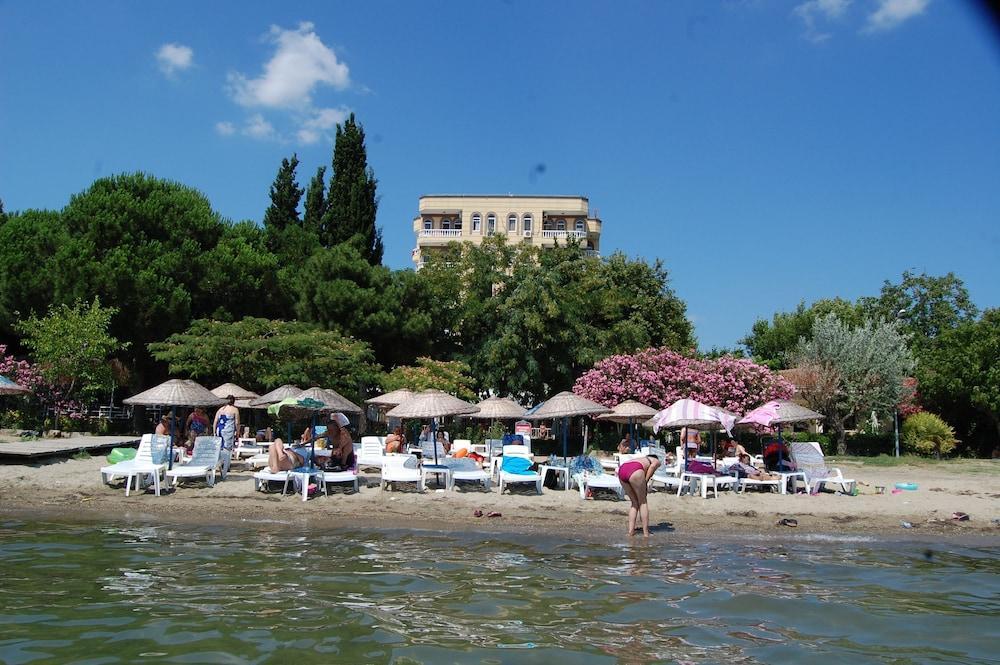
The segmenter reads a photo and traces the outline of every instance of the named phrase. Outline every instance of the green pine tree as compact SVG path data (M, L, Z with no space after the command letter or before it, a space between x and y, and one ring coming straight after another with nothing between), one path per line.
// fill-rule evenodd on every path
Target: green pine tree
M327 248L351 240L357 235L362 254L371 265L381 265L383 253L382 233L376 226L377 200L376 194L377 184L373 171L368 165L364 130L352 114L345 122L337 127L332 166L332 175L326 199L327 209L320 232L321 243Z
M327 207L325 195L325 166L320 166L317 170L316 174L310 182L306 192L303 220L303 227L319 235Z
M299 162L295 153L290 159L284 157L270 190L271 203L264 215L263 224L269 239L269 245L273 251L278 251L280 243L280 239L285 229L294 226L298 226L300 222L298 208L303 192L296 182L295 173Z

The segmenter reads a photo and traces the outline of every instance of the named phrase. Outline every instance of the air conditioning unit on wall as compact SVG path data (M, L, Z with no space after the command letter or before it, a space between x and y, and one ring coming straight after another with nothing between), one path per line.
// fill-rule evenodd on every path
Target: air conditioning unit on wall
M530 230L524 230L523 233L523 237L526 238L531 238L532 236L532 231Z

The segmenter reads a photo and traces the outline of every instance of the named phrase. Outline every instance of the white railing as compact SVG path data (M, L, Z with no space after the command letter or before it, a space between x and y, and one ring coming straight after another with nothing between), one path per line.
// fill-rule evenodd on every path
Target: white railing
M542 238L563 239L585 239L587 234L583 231L577 231L573 230L569 231L553 230L542 230Z
M462 236L462 229L423 229L418 233L422 237L442 237L457 238Z

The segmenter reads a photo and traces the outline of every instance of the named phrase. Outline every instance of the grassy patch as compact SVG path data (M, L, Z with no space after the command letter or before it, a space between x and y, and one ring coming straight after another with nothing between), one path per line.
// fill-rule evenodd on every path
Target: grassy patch
M71 459L78 460L88 460L92 458L92 455L86 450L80 450L73 454Z
M996 473L1000 474L1000 464L991 460L979 459L955 458L941 460L907 454L897 458L890 455L868 456L839 456L831 455L827 457L831 462L855 464L863 466L887 468L909 466L907 467L937 468L946 469L950 472L963 473L982 473L989 474Z

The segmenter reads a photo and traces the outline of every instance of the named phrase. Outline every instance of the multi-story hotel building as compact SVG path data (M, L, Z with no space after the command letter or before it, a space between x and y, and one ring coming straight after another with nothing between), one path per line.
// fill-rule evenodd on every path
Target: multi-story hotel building
M486 236L501 234L507 236L508 242L527 242L540 247L550 247L558 243L564 246L567 241L579 242L586 252L598 257L602 221L590 213L588 198L577 196L455 195L426 195L419 198L419 214L412 220L417 243L411 257L419 269L429 254L451 242L471 242L479 245Z

